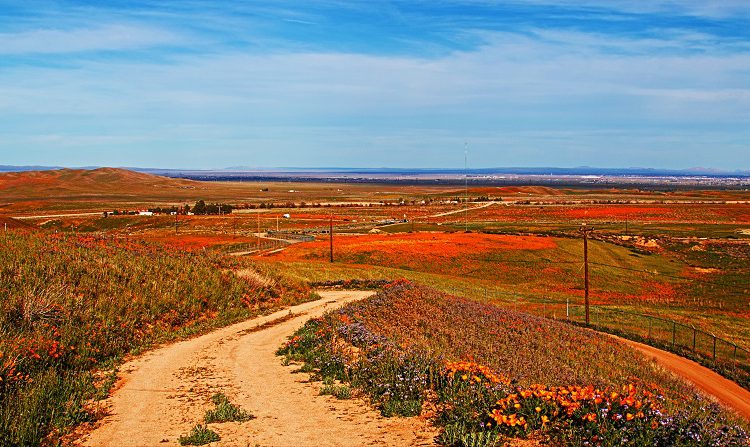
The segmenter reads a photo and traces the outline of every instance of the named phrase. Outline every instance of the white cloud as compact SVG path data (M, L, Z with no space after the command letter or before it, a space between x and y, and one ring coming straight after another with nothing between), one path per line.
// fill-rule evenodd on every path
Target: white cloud
M0 54L13 55L37 54L72 53L89 51L112 50L128 50L145 48L176 43L181 40L176 34L162 29L137 25L119 24L109 24L101 26L72 29L41 29L12 33L0 33Z
M521 4L536 4L543 5L573 7L577 8L586 7L606 9L628 13L663 13L675 15L680 14L711 18L745 17L750 16L750 4L745 0L513 0Z
M459 147L468 136L487 164L524 164L523 157L537 157L540 164L573 163L584 154L600 156L600 164L638 165L637 157L660 149L665 156L650 158L667 164L687 148L698 154L701 146L712 146L705 160L678 159L689 165L730 166L749 136L745 129L750 109L750 55L743 53L669 51L673 47L681 48L683 36L642 39L607 38L587 33L537 32L535 37L498 33L487 36L487 45L473 52L457 52L438 59L330 53L184 55L168 64L116 61L82 61L76 69L18 66L0 72L0 135L4 126L14 130L14 148L26 141L31 145L139 147L152 153L157 147L172 155L191 148L194 155L207 148L257 156L266 165L332 163L345 147L367 155L357 161L383 165L398 151L415 165L429 153L432 161L445 165L453 154L435 155L438 147ZM497 161L492 148L516 151ZM33 135L54 136L54 141L33 140ZM0 140L0 149L9 147L7 133ZM225 164L243 164L241 158ZM18 116L32 117L20 122Z

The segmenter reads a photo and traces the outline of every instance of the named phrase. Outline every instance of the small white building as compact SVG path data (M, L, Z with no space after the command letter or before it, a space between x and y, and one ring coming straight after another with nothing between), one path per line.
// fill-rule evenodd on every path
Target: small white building
M143 216L153 216L153 212L149 211L139 211L138 215Z

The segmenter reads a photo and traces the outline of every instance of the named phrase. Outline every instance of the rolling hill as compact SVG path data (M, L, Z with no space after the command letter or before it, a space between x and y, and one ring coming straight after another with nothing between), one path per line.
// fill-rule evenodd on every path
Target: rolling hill
M198 182L187 180L170 178L115 168L99 168L91 170L67 169L40 171L17 172L0 174L0 192L7 199L20 199L82 196L87 197L117 194L148 195L152 193L166 189L195 189Z

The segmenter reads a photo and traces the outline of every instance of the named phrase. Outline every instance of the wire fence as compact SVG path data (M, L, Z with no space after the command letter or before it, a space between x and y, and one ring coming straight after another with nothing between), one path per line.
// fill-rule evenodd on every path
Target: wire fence
M599 305L590 306L589 327L598 331L617 335L671 352L696 361L733 380L744 387L750 389L750 351L732 342L690 325L684 324L671 319ZM490 290L484 288L460 287L447 290L458 296L462 296L546 318L553 319L585 327L585 308L582 304L544 299L529 299L523 295Z
M230 254L239 255L252 254L284 248L292 244L291 242L282 239L270 238L263 238L255 237L255 241L244 242L219 246L218 245L217 250Z

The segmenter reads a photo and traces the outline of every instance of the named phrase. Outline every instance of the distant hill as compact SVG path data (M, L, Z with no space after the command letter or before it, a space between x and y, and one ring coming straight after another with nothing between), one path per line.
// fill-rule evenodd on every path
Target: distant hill
M684 169L630 167L624 168L605 168L585 166L575 167L508 167L470 168L466 170L459 168L390 168L386 167L374 168L339 167L272 167L233 166L221 169L129 168L121 168L130 171L173 177L215 179L219 177L237 177L257 175L266 176L273 174L300 175L306 174L320 177L394 175L432 176L441 175L463 176L467 173L472 176L493 175L531 175L584 176L592 175L615 176L681 177L690 176L724 177L731 176L750 176L750 169L741 169L731 170L706 167L696 167ZM44 166L22 166L0 165L0 172L13 172L59 170L63 168ZM97 170L91 166L82 166L74 170Z
M41 198L81 196L126 195L148 195L162 192L166 189L194 189L198 183L191 180L170 178L116 168L99 168L90 170L82 169L64 169L0 173L0 194L4 199L23 198Z

